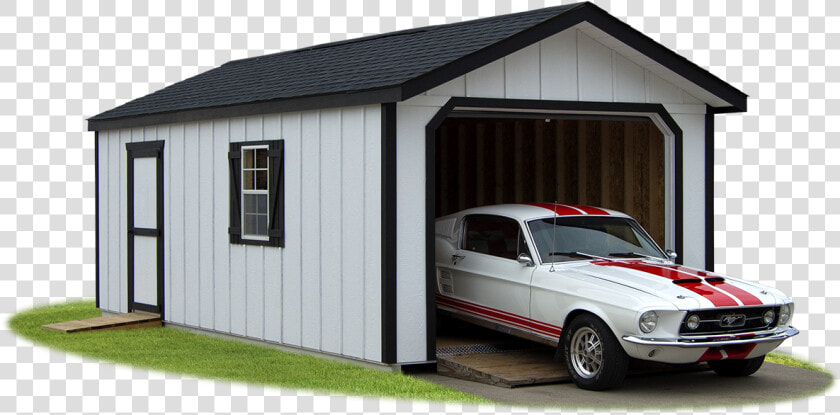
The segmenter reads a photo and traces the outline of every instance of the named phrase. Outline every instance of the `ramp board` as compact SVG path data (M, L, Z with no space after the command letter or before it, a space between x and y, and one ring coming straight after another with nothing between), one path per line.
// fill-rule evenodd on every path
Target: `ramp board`
M538 345L529 347L521 345L489 344L477 344L466 346L438 348L437 365L437 374L509 388L532 385L566 382L571 382L571 378L564 362L554 360L555 349ZM631 359L628 376L708 370L708 366L704 364L674 365Z
M105 316L88 319L56 323L44 325L41 328L69 333L97 330L131 329L153 327L160 327L162 323L159 315L138 313L127 313L121 314Z
M553 360L554 350L547 348L536 348L525 350L513 350L490 353L477 353L457 355L439 355L437 359L437 372L442 375L485 383L508 388L520 386L562 382L571 380L564 364Z

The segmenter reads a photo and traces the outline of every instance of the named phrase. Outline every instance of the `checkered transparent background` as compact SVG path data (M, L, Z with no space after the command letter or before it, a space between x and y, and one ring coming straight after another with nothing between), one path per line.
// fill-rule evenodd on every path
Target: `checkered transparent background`
M215 382L110 365L34 346L10 333L5 323L14 312L38 305L94 296L94 164L93 133L86 132L85 118L231 60L369 34L507 13L558 4L546 1L348 1L221 2L122 2L10 0L0 4L0 320L0 412L39 413L187 412L410 413L525 413L524 409L468 406L325 395ZM840 332L834 323L840 315L840 177L840 116L840 33L840 2L827 1L602 1L594 3L751 95L748 113L717 116L715 144L715 270L775 286L795 297L797 306L795 323L804 333L786 342L781 350L828 367L835 375L840 373ZM840 411L840 388L833 387L823 395L793 402L738 408L742 413ZM733 412L727 408L699 413Z

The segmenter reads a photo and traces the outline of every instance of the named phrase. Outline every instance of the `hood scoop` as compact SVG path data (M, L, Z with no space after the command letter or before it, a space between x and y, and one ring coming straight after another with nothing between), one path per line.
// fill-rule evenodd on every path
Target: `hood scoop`
M675 284L679 284L677 285L684 284L696 283L700 283L703 281L699 278L685 278L683 279L678 279L671 281Z
M724 277L707 277L703 279L699 278L684 278L680 279L672 280L673 283L678 285L685 284L700 283L704 281L704 280L709 283L720 282L724 281Z

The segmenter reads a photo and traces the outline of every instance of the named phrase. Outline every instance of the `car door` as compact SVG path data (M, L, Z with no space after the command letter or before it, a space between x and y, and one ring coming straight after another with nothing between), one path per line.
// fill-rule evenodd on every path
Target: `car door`
M453 256L451 268L454 296L458 299L490 308L472 310L478 313L484 313L490 318L495 311L502 311L524 317L529 317L530 283L534 269L533 264L524 264L517 261L518 254L524 253L532 257L525 241L522 228L516 220L496 215L470 215L465 218L458 247Z

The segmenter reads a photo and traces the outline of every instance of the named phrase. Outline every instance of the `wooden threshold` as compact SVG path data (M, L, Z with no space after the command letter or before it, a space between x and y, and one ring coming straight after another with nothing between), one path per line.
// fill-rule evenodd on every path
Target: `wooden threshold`
M113 330L158 327L162 325L161 319L159 315L147 313L136 313L135 312L107 316L42 325L42 328L59 331L67 333L72 333L97 330Z

